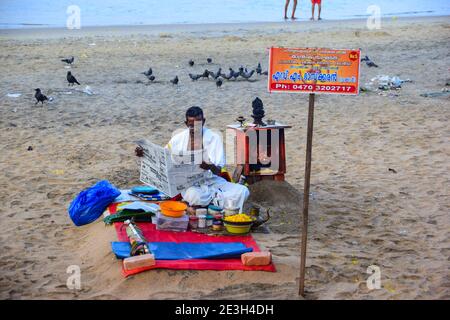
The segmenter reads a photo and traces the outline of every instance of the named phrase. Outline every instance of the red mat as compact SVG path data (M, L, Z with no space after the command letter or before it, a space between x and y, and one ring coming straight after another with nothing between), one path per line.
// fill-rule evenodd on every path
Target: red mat
M122 272L125 277L142 272L147 270L159 268L187 270L233 270L256 271L262 271L275 272L276 270L273 263L266 266L244 266L240 259L190 259L186 260L157 260L154 266L136 269L131 271L126 271L122 266ZM156 226L151 223L137 223L148 242L174 242L178 243L182 242L199 243L230 242L241 242L247 247L251 247L256 252L261 251L251 235L239 236L211 236L199 233L187 231L185 232L178 232L162 231L156 230ZM117 234L118 241L128 242L125 228L122 228L123 222L114 223ZM110 214L116 213L117 203L109 205L109 210Z

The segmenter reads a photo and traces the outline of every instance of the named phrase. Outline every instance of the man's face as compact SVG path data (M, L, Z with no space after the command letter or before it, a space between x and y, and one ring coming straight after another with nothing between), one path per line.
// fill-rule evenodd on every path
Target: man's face
M195 126L197 128L202 128L204 123L205 123L205 119L200 116L198 117L187 117L185 123L190 130L193 131Z

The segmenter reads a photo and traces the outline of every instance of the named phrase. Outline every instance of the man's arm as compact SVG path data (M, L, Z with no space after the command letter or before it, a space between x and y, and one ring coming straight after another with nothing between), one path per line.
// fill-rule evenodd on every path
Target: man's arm
M221 172L221 167L213 164L209 164L203 161L199 168L201 168L205 170L211 170L212 173L218 176L220 176Z

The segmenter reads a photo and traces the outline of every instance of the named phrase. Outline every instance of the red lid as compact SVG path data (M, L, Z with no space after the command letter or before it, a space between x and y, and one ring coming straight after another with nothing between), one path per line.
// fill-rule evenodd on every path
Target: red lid
M196 216L191 216L190 215L189 220L197 220L200 218Z

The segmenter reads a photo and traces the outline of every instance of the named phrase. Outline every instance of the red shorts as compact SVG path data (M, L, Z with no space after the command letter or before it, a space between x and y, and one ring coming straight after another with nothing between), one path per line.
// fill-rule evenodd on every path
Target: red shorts
M321 0L311 0L312 4L321 4Z

